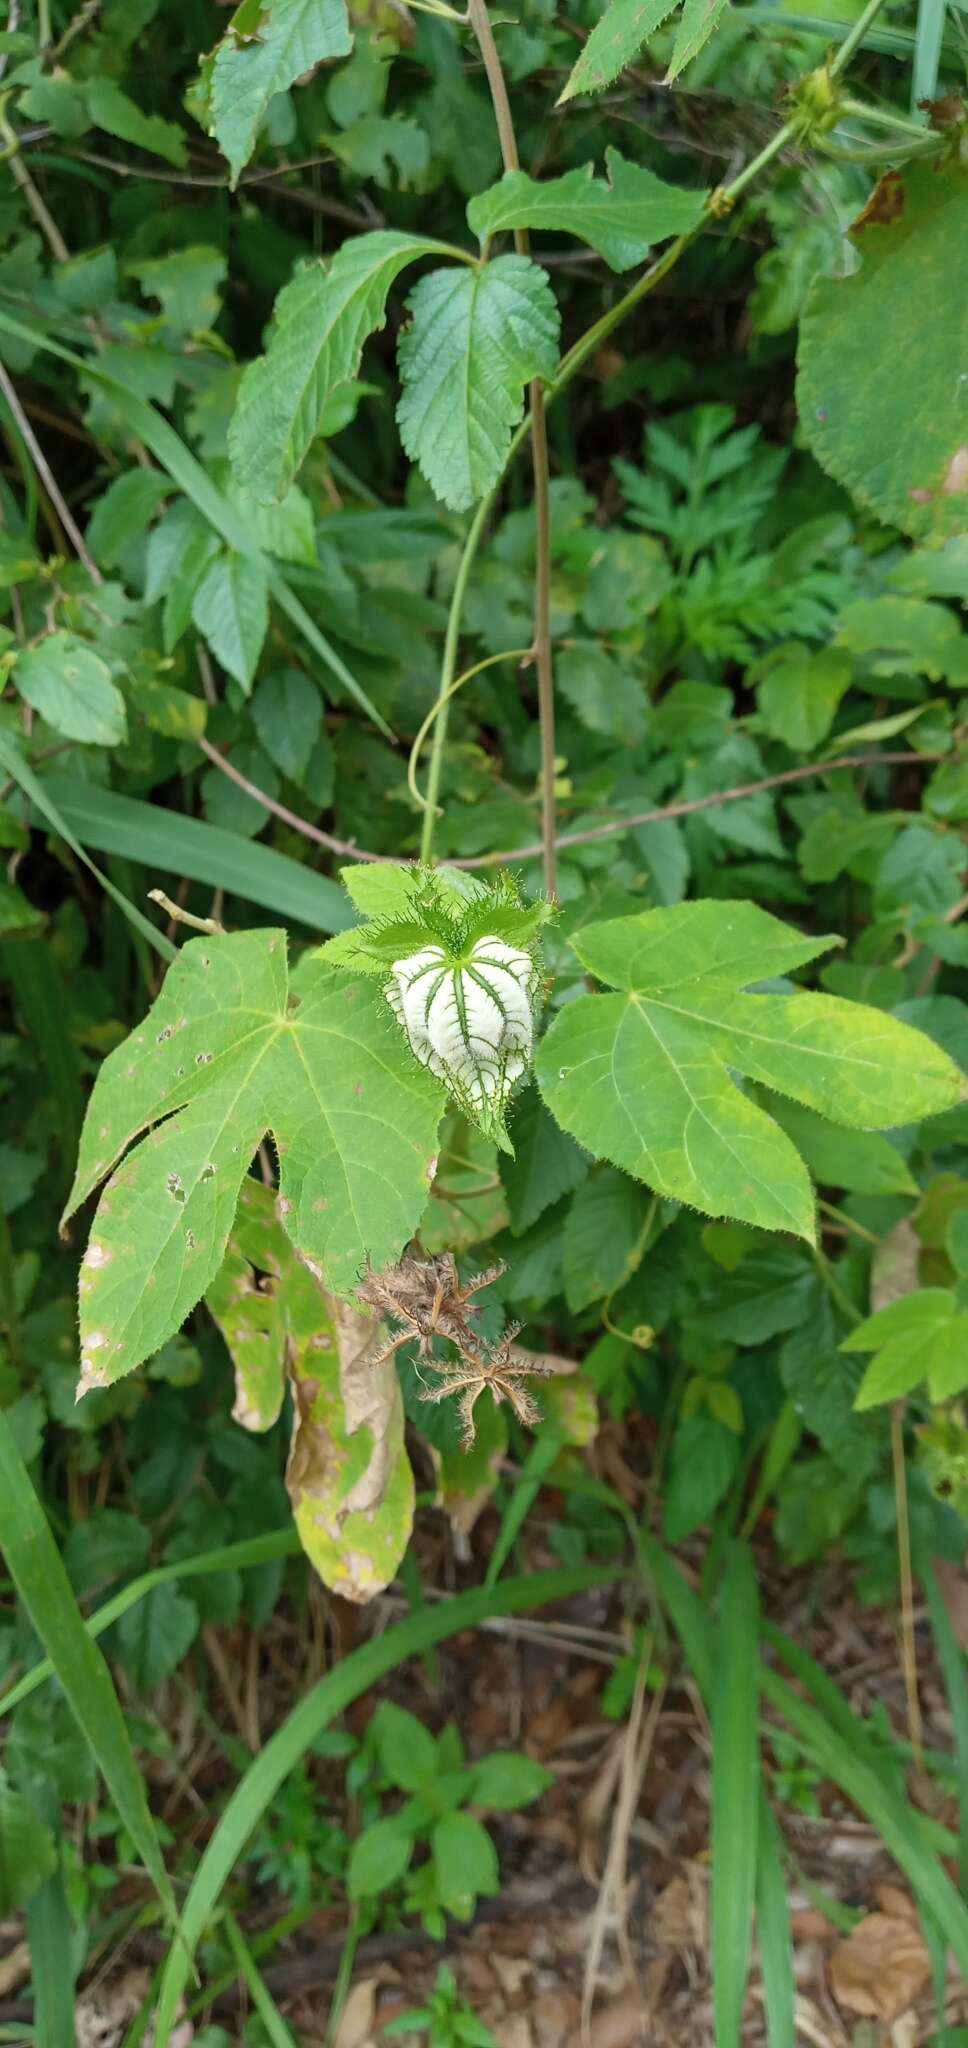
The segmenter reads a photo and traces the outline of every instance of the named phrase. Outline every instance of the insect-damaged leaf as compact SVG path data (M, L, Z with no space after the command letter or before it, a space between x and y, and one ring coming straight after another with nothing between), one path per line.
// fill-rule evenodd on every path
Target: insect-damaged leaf
M143 1027L104 1061L89 1105L68 1216L110 1172L80 1274L81 1390L113 1382L167 1342L216 1275L233 1224L241 1181L265 1133L272 1132L280 1162L280 1208L293 1243L321 1264L329 1287L348 1293L367 1258L377 1269L398 1256L422 1214L443 1094L440 1084L410 1059L377 988L334 971L318 958L307 956L289 988L284 933L268 930L194 940L181 950ZM151 1125L158 1126L124 1159L121 1155Z
M968 355L968 305L963 266L950 258L968 239L968 173L955 159L944 167L934 159L885 176L851 231L861 264L848 278L817 277L807 297L800 330L798 401L802 425L813 452L826 470L883 520L933 545L963 532L968 521L968 423L961 394Z
M393 1362L371 1363L382 1336L379 1322L341 1304L323 1288L314 1263L298 1256L277 1216L275 1191L247 1178L224 1262L205 1299L224 1335L236 1369L235 1419L250 1430L267 1429L279 1417L287 1376L293 1393L294 1419L287 1478L297 1529L308 1556L325 1583L348 1599L368 1600L392 1579L409 1538L414 1504L414 1482L404 1447L402 1403Z
M542 1043L535 1067L547 1106L571 1134L653 1188L706 1212L814 1238L813 1196L807 1170L789 1138L731 1079L732 1070L849 1126L883 1127L907 1122L950 1106L961 1098L966 1084L954 1062L931 1040L883 1012L825 995L744 994L749 984L788 972L829 947L831 939L801 936L749 903L701 901L590 926L571 942L584 967L623 993L578 998L558 1016Z
M372 1363L381 1338L380 1323L317 1289L315 1314L290 1345L289 1366L296 1416L286 1478L299 1536L312 1564L328 1586L349 1600L367 1601L391 1581L409 1540L414 1510L414 1480L404 1446L404 1414L401 1392L392 1358Z

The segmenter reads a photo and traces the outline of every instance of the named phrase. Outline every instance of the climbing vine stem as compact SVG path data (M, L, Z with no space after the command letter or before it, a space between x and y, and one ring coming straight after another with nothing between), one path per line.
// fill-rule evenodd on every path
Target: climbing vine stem
M451 599L438 694L433 710L434 727L420 849L421 861L431 860L449 708L456 673L463 605L473 564L491 507L510 465L530 435L535 463L536 564L534 651L537 665L542 767L542 843L546 890L553 895L556 878L554 702L550 608L550 537L548 460L545 421L545 406L561 395L579 369L646 296L674 269L684 252L712 220L726 216L752 182L783 150L806 140L803 113L798 110L731 181L712 192L694 228L679 237L642 274L628 291L566 351L547 390L536 381L530 388L530 411L512 437L502 477L479 505L467 533ZM517 150L504 77L485 0L468 0L468 18L477 38L489 85L506 170L518 168ZM826 75L832 80L841 74L886 0L870 0L829 64ZM527 252L527 234L517 231L514 245Z

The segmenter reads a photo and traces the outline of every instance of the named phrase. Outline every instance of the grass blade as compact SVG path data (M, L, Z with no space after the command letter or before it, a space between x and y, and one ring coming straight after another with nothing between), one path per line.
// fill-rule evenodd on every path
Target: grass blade
M240 1973L250 1994L253 2006L274 2048L296 2048L293 2036L278 2009L251 1953L239 1924L231 1910L225 1909L225 1931Z
M8 774L21 788L53 831L67 843L121 910L130 923L140 932L163 958L170 960L175 957L175 948L151 922L93 862L58 809L49 787L37 777L8 733L0 731L0 762ZM103 801L106 792L98 792L96 796Z
M763 1665L760 1678L763 1694L796 1732L808 1754L823 1773L837 1784L874 1825L887 1849L907 1875L923 1915L930 1916L954 1952L961 1973L968 1977L968 1906L951 1885L921 1825L922 1816L888 1786L878 1774L809 1701L802 1699L778 1673Z
M16 1003L46 1069L57 1114L57 1139L68 1183L72 1175L83 1115L84 1103L75 1045L67 1027L68 1014L63 983L54 961L47 934L41 931L5 941L0 947L0 963L14 993Z
M931 1622L943 1675L948 1704L952 1717L957 1768L959 1813L958 1870L960 1890L968 1900L968 1677L965 1666L965 1655L955 1637L936 1575L929 1565L920 1572L927 1596Z
M126 423L231 549L263 564L274 597L332 673L386 738L393 739L392 731L328 641L309 618L281 572L254 547L245 519L216 487L202 466L161 413L102 367L95 358L86 358L54 341L49 335L0 312L0 328L65 362L110 392Z
M642 1553L662 1604L671 1619L700 1693L708 1708L713 1690L714 1632L706 1609L689 1586L666 1550L650 1536L644 1534L641 1540Z
M760 1669L757 1586L749 1554L743 1545L734 1542L728 1554L722 1586L712 1701L712 1948L714 2015L716 2048L735 2048L741 2033L749 1963L756 1878L760 1793L758 1738L758 1681Z
M362 1646L320 1680L290 1714L247 1769L228 1802L206 1848L185 1901L182 1924L183 1940L173 1943L166 1962L155 2022L156 2048L167 2043L196 1948L234 1866L281 1784L322 1729L391 1669L451 1635L497 1615L520 1612L614 1580L622 1567L561 1569L504 1581L495 1589L480 1588L413 1615Z
M759 1806L759 1829L756 1878L756 1916L759 1955L769 2048L796 2048L796 1982L786 1880L782 1856L782 1838L765 1792L761 1787Z
M946 15L946 0L919 0L916 25L911 88L911 112L917 114L921 101L934 99L937 95L939 70Z
M36 2038L43 2048L75 2048L72 1930L61 1863L33 1895L26 1908L26 1929L30 1949ZM60 1828L59 1804L51 1786L38 1787L37 1808L57 1838Z
M148 1805L144 1783L131 1747L124 1718L105 1662L86 1629L43 1509L24 1465L4 1411L0 1410L0 1545L19 1596L47 1652L71 1708L95 1756L115 1806L173 1922L176 1918L175 1903Z
M185 876L251 902L316 931L337 932L354 923L354 913L340 885L274 849L196 819L62 775L51 774L41 784L67 826L99 851L135 860L150 871Z
M300 1555L302 1547L297 1531L292 1526L152 1569L134 1580L82 1622L89 1637L96 1638L151 1592L165 1584L225 1570L241 1570L291 1555ZM49 1657L33 1667L0 1698L0 1718L10 1711L56 1674L54 1665Z

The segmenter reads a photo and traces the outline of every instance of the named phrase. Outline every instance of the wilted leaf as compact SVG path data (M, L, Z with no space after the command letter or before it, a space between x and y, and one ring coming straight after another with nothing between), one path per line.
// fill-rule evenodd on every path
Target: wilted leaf
M286 1481L300 1538L310 1560L326 1584L346 1598L364 1603L385 1587L394 1576L410 1537L415 1497L413 1476L404 1446L403 1402L393 1360L372 1362L382 1337L379 1324L346 1304L325 1299L320 1290L312 1328L291 1344L289 1358L295 1417Z
M875 1911L862 1920L846 1940L839 1943L830 1957L830 1986L839 2004L850 2012L891 2022L916 2002L931 1980L931 1960L915 1916Z

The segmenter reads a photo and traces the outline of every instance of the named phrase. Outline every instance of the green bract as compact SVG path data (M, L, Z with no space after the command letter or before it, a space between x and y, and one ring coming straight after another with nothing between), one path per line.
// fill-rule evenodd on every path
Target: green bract
M540 976L535 943L550 906L521 904L514 882L503 876L490 885L428 869L381 868L343 870L344 881L359 906L387 913L327 943L322 955L380 978L387 1000L416 1059L446 1084L449 1094L472 1122L504 1150L511 1151L503 1117L514 1085L530 1066Z

